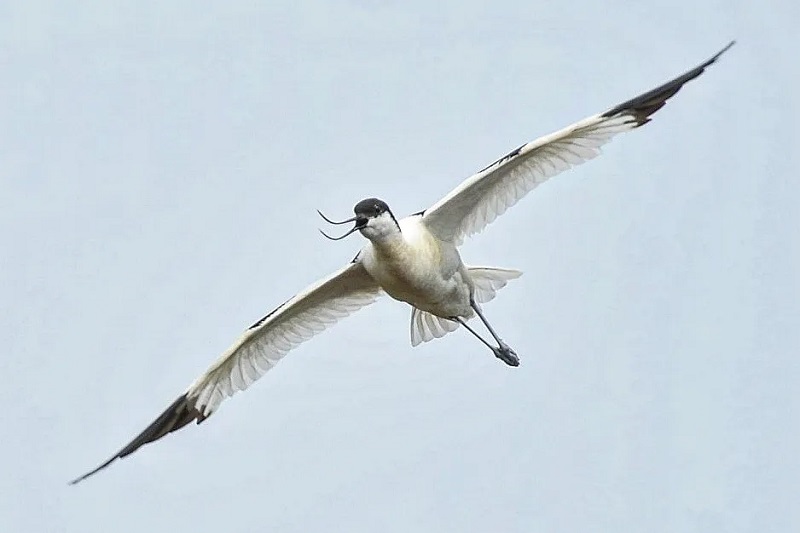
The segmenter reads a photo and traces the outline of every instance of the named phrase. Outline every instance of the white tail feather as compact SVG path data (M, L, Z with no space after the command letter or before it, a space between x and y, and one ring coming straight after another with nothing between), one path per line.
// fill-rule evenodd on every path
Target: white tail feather
M491 301L495 297L498 290L506 286L507 282L522 275L521 271L491 267L468 267L469 273L474 285L474 300L478 303L485 303Z
M473 298L478 303L485 303L490 301L496 296L496 292L505 286L509 280L518 278L523 273L516 270L489 267L467 267L469 274L474 286ZM443 318L412 307L411 322L411 342L412 346L438 338L442 337L448 333L456 330L460 324L447 318Z

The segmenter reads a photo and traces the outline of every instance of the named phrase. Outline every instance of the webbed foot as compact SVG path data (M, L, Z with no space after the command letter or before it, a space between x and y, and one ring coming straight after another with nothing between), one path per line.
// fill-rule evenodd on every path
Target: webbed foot
M520 360L516 353L507 345L503 343L498 348L491 348L496 357L500 359L508 365L515 367L519 366Z

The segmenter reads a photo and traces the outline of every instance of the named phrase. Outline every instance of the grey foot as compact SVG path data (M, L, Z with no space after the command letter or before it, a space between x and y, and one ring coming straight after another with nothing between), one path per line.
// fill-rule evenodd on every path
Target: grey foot
M515 367L519 366L520 360L516 353L507 345L501 343L501 346L497 348L493 348L493 351L496 357L500 359L508 365Z

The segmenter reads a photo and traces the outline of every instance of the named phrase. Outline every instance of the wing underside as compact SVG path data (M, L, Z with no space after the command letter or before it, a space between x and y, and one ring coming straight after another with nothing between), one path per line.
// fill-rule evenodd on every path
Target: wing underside
M480 231L528 193L549 178L599 155L601 146L607 143L617 134L637 128L649 122L653 114L657 111L688 82L698 77L735 43L731 42L723 49L705 62L662 85L613 107L606 112L588 117L561 130L516 148L462 183L423 214L424 224L440 239L459 244L467 237Z
M179 430L193 421L200 423L213 413L224 399L246 388L270 369L291 349L359 309L375 301L382 291L358 261L350 264L298 294L255 323L201 376L158 417L128 444L95 469L70 482L75 484L103 469L117 459L129 455L144 445L155 441L167 434Z

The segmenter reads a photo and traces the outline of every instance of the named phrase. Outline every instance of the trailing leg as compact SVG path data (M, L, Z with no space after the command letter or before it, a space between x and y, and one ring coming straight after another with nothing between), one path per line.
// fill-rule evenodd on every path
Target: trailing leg
M472 328L467 324L465 320L459 317L452 318L463 326L491 350L495 356L507 364L514 367L519 366L519 360L514 351L503 342L498 340L499 347L495 347L487 341Z
M519 366L519 359L516 353L499 337L483 314L479 306L472 300L470 303L473 309L484 324L487 329L498 343L498 348L492 348L496 356L511 366Z

